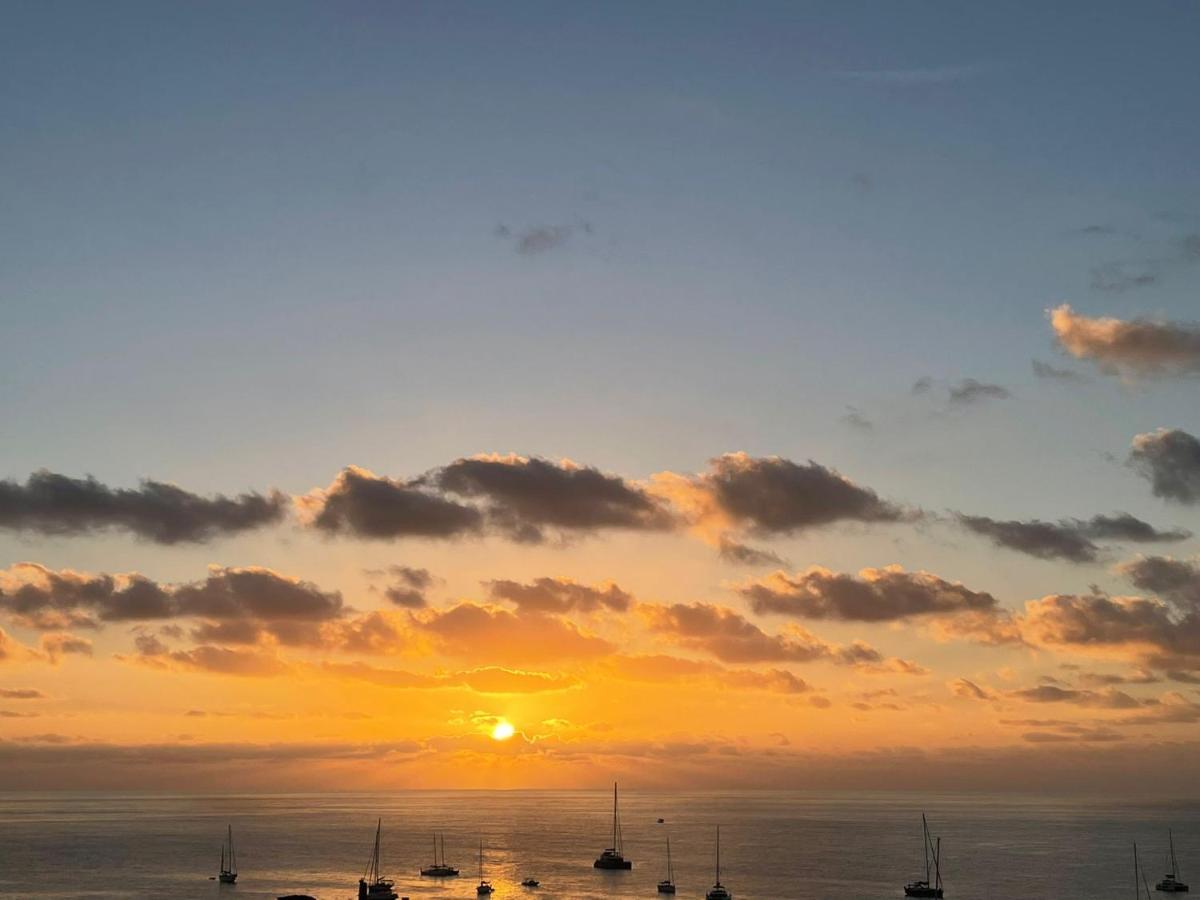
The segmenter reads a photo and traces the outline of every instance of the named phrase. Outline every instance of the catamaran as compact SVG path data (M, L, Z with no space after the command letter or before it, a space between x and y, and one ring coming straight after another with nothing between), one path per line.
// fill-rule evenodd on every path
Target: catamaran
M1169 828L1169 857L1170 871L1160 882L1155 885L1155 890L1160 892L1175 893L1189 892L1189 886L1179 879L1179 870L1174 849L1172 832Z
M237 867L232 835L231 824L228 828L227 841L222 843L221 862L218 881L223 884L235 884L237 877Z
M716 836L716 872L714 885L706 894L706 900L732 900L732 895L722 884L720 878L720 829L718 824Z
M481 838L479 848L479 876L480 880L476 890L477 895L484 896L490 895L495 891L490 881L484 879L484 869L483 842Z
M450 866L445 862L444 841L444 836L434 835L434 855L433 864L420 870L421 876L432 877L454 877L460 874L459 869ZM439 851L439 841L440 843L440 854Z
M906 897L919 898L943 898L943 889L940 871L940 836L937 840L935 845L929 833L926 817L923 812L922 816L923 834L923 842L925 861L925 879L914 881L905 885L904 892ZM931 881L931 858L932 856L934 881Z
M358 885L358 900L398 900L399 896L394 889L394 883L381 875L380 856L381 830L381 818L377 823L377 828L372 855L365 872Z
M613 801L613 820L612 843L610 847L603 850L601 854L594 862L594 868L613 870L632 870L632 862L623 857L622 837L619 819L617 788L618 783L614 782Z
M658 893L667 894L676 894L676 887L674 881L673 869L670 846L669 835L668 833L666 842L667 856L667 877L658 883L657 888Z

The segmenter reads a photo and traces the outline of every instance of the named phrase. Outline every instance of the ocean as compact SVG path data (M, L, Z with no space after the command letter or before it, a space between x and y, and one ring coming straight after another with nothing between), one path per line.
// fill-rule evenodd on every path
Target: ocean
M221 796L76 793L0 793L0 898L217 898L253 900L300 892L324 900L352 899L371 852L377 818L383 820L382 866L403 897L472 898L478 878L478 843L485 844L485 876L496 885L496 900L653 898L666 866L666 836L670 834L679 897L701 900L714 879L715 830L721 825L721 879L737 900L781 898L800 900L887 900L902 897L902 885L923 873L921 812L927 813L932 833L942 836L942 869L947 900L1128 898L1134 889L1132 842L1137 841L1151 889L1164 872L1168 827L1172 828L1183 877L1200 872L1200 804L1193 802L1122 802L1017 796L880 793L738 792L657 793L622 791L621 808L625 855L633 861L632 872L594 871L592 861L611 840L611 794L527 791ZM233 887L208 880L216 874L226 825L233 825L241 877ZM418 869L432 861L433 833L444 833L448 861L462 870L462 877L441 881L419 877ZM526 876L538 877L543 887L529 890L518 884Z

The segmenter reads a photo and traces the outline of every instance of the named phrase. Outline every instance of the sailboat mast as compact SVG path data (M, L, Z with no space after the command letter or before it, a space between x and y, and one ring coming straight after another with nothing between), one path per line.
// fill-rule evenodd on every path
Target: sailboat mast
M479 872L480 882L483 883L483 843L481 838L479 848Z
M1135 900L1141 900L1141 890L1139 882L1138 861L1136 842L1134 842L1133 845L1134 869L1135 891Z
M668 833L667 840L667 860L668 864L667 873L667 880L673 883L673 871L670 846L669 835Z
M926 884L928 884L930 879L929 844L929 837L926 817L924 813L922 814L923 832L923 846L925 865Z
M618 816L617 783L614 783L613 827L612 847L620 853L620 848L618 844Z
M720 827L718 824L716 831L716 864L715 868L716 880L715 884L720 884Z
M936 887L941 889L940 862L940 835L937 839L936 850L934 859L936 878Z
M1175 851L1173 844L1173 835L1171 829L1169 829L1169 839L1171 863L1171 874L1172 878L1178 877L1178 869Z

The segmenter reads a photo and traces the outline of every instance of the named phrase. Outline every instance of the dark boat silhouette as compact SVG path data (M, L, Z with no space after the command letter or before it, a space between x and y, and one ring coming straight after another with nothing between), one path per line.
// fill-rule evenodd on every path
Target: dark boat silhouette
M617 788L618 783L614 782L613 801L613 824L612 843L610 847L603 850L601 854L594 862L594 868L610 870L632 870L632 862L623 857L622 837L619 819Z
M676 894L676 887L674 882L673 867L670 848L669 833L666 841L667 859L667 871L666 878L658 883L657 888L658 893L665 894Z
M483 842L481 838L479 848L479 883L476 889L477 895L482 896L490 895L495 891L490 881L484 879L484 869Z
M715 878L715 882L713 886L706 894L706 900L732 900L732 894L726 887L722 885L720 878L720 828L718 824L716 835Z
M381 832L381 818L377 823L377 828L372 855L365 872L358 885L358 900L399 900L399 896L394 889L394 883L381 875L380 856Z
M1169 857L1170 871L1160 882L1155 885L1155 890L1168 893L1180 893L1189 892L1189 886L1179 879L1179 871L1173 843L1173 836L1169 828Z
M223 884L235 884L238 875L237 871L236 858L232 836L231 824L228 828L227 842L222 842L221 863L218 877L218 881Z
M450 866L445 862L444 841L444 836L434 835L434 855L433 864L420 869L420 875L428 877L454 877L460 874L459 869ZM439 851L439 840L440 842L440 854Z
M940 871L940 836L937 840L935 845L929 833L926 817L923 812L922 816L923 836L923 843L925 862L925 880L916 880L905 885L904 891L905 897L918 898L943 898L943 889ZM931 857L933 865L933 878L931 882Z

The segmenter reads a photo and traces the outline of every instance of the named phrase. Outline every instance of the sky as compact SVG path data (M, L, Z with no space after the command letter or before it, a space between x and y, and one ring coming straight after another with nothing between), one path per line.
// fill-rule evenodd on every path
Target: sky
M1200 721L1200 187L1195 4L719 3L11 3L0 49L0 788L301 789L600 786L615 777L640 788L812 786L1176 792L1195 780Z

